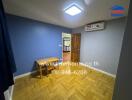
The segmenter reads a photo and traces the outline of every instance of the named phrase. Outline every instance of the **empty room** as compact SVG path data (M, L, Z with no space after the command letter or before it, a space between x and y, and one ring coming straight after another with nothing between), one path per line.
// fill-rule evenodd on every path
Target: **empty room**
M5 45L0 45L6 51L2 51L6 58L3 59L8 62L3 63L3 66L8 66L8 74L3 74L6 78L3 82L4 86L2 87L2 91L4 91L4 96L5 100L113 100L114 89L116 81L116 77L118 70L124 35L128 16L129 6L130 0L2 0L2 4L1 16L3 25L1 29L2 31L1 38L0 42ZM4 72L7 68L3 67ZM9 79L8 84L5 80Z

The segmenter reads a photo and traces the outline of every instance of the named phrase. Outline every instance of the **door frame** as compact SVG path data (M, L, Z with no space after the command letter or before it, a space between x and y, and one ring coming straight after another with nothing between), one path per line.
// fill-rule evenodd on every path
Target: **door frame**
M63 34L70 34L72 37L72 35L73 34L69 33L62 32L62 37L61 35L62 40L61 38L62 44L62 63L63 61ZM70 49L70 56L71 54L71 47ZM71 42L71 39L70 40ZM70 42L70 44L71 44L71 43Z

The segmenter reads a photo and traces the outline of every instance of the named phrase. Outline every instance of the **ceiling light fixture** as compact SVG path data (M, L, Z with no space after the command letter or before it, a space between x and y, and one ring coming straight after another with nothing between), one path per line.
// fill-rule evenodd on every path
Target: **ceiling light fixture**
M73 16L77 15L81 13L83 9L78 5L78 4L74 3L68 6L68 7L64 9L65 13L70 15Z

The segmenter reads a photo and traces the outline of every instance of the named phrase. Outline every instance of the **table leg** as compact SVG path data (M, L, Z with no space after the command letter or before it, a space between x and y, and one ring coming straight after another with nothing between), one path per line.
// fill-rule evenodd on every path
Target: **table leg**
M59 61L57 61L58 66L57 66L59 70Z
M46 69L46 75L48 75L48 65L45 65Z
M42 70L41 66L39 66L40 78L42 78Z

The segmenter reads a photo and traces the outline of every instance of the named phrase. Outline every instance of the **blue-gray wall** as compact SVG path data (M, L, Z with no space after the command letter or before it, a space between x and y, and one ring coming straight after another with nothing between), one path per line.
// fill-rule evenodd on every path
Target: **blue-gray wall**
M52 56L61 58L62 56L62 47L58 46L62 43L62 32L66 32L71 33L71 29L66 28L50 24L44 23L29 19L21 17L11 15L7 15L7 20L10 37L14 55L17 68L17 73L16 71L15 76L18 75L33 71L34 69L34 61L37 59L46 57L50 57Z
M80 58L81 62L89 64L93 66L94 67L112 74L116 74L118 65L119 59L121 48L123 37L124 32L125 30L126 18L121 18L119 19L113 20L106 22L105 29L100 31L86 32L84 31L84 27L77 28L72 31L75 33L81 33L81 47Z

